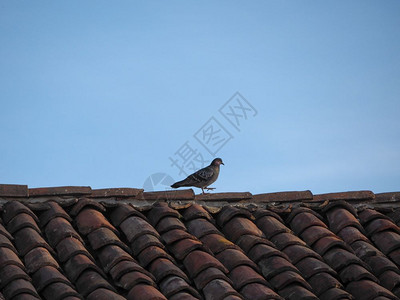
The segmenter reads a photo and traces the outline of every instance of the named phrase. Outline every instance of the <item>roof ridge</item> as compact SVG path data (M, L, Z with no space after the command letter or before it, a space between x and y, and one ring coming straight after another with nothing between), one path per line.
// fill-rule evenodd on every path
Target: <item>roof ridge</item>
M34 203L41 202L45 202L51 199L62 202L67 201L68 203L68 198L79 198L83 197L105 202L122 201L142 206L152 202L159 201L165 202L178 201L184 203L188 201L194 201L217 207L234 204L241 205L251 205L262 206L267 204L270 206L283 206L283 210L301 205L317 209L321 209L329 203L333 201L346 201L357 207L364 206L368 206L374 208L387 209L400 208L400 192L375 193L369 190L362 190L339 192L317 194L313 194L310 190L300 191L282 191L257 194L253 194L249 192L229 192L204 194L195 194L193 189L154 191L145 191L139 188L126 187L93 189L89 186L65 186L49 187L29 188L28 185L6 184L0 184L0 204L13 200L25 201Z

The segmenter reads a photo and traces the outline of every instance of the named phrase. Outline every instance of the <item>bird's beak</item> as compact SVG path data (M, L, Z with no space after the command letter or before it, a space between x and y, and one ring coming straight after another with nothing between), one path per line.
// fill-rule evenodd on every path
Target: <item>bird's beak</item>
M225 163L221 162L222 165L225 165L223 164Z

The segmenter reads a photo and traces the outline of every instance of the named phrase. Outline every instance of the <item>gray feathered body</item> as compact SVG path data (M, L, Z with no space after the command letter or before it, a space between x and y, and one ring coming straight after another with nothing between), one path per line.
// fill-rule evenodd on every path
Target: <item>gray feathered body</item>
M181 181L175 183L170 187L176 188L180 187L193 186L195 187L202 188L206 187L210 185L216 181L218 177L220 169L219 165L214 166L210 165L210 166L204 168L190 175L185 179Z

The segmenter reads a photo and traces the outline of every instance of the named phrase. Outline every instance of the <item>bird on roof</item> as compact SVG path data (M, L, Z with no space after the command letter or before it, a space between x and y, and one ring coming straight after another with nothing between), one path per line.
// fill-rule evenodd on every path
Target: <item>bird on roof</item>
M221 158L215 158L210 165L206 167L201 169L190 175L186 179L177 182L170 186L173 188L186 187L191 186L201 188L203 194L205 194L204 189L209 190L213 190L216 188L211 188L208 186L216 181L219 175L220 169L220 164L225 165L224 164Z

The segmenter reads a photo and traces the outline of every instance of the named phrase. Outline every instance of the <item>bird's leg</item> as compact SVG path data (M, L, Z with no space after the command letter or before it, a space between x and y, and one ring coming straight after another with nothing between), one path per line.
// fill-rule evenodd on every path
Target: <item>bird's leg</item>
M203 196L205 193L203 187L201 187L202 191Z

